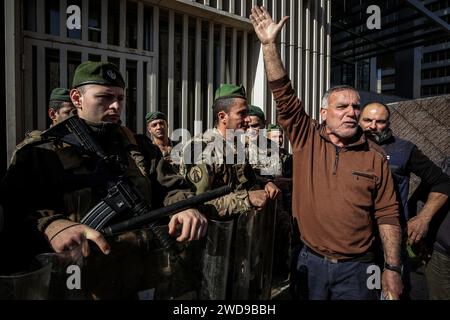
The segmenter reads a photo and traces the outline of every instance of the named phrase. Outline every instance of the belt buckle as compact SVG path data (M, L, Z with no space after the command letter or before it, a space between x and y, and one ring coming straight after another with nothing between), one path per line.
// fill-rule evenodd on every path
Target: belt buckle
M327 261L331 262L331 263L335 264L339 262L338 259L334 258L329 258L325 256L324 255L324 260Z

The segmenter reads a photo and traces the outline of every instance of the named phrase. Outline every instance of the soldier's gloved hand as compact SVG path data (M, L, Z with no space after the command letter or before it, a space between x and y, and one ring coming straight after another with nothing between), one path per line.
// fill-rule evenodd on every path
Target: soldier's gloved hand
M169 235L175 235L177 225L182 224L182 229L181 234L177 237L177 241L181 241L180 242L188 240L189 241L198 240L205 236L206 234L208 223L207 219L196 209L189 209L173 215L168 225L169 227Z
M269 198L269 194L264 190L257 190L253 191L248 191L250 204L258 211L261 211L266 205Z
M78 246L83 244L86 239L94 242L104 254L109 254L110 250L110 247L101 233L83 224L61 219L53 222L46 228L44 232L53 250L58 253L66 250L70 250ZM83 250L83 255L86 256L89 254L89 247L86 246L82 248Z
M278 199L281 195L282 194L281 189L276 186L273 182L268 182L265 186L265 190L269 196L269 198L273 200Z

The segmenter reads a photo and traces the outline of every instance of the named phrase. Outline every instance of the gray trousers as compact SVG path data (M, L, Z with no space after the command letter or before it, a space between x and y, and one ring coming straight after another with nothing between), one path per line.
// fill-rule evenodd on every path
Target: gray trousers
M432 254L431 259L427 264L426 273L427 282L429 293L429 298L432 300L450 300L450 257L444 254L434 250Z

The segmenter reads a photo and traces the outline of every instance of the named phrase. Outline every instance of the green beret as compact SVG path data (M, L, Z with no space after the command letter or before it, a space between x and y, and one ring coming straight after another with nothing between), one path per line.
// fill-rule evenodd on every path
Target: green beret
M267 128L267 132L274 131L282 131L281 127L279 125L273 124L269 124Z
M238 98L247 99L245 89L243 85L238 86L230 84L223 84L216 90L215 95L215 100L221 99L232 98Z
M69 95L70 91L68 89L64 88L56 88L52 90L50 97L50 101L68 102L72 102Z
M156 111L152 112L148 112L145 118L147 124L148 123L151 121L161 119L167 121L167 118L165 114L159 111Z
M117 66L112 63L106 62L99 62L85 61L76 68L72 84L72 88L76 88L83 85L91 84L95 84L111 86L115 86L125 88L125 83L121 74Z
M256 116L260 118L264 123L265 121L265 115L263 111L258 107L250 104L248 114L250 116Z

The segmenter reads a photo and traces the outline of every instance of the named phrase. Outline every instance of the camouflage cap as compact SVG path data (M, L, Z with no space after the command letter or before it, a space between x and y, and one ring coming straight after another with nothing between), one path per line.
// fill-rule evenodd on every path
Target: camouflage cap
M264 123L265 121L265 115L263 111L258 107L250 104L248 114L250 116L256 116L260 118Z
M155 112L148 112L145 118L147 124L148 123L151 121L161 119L167 121L167 117L163 112L157 111L153 111Z
M269 124L267 128L267 132L274 131L280 131L282 130L280 126L275 124Z
M72 102L70 98L70 92L68 89L64 88L56 88L52 90L49 101L69 102Z
M221 99L232 98L238 98L247 99L245 89L243 85L238 86L230 84L223 84L216 90L215 95L215 100Z
M76 68L72 84L72 88L76 88L83 85L91 84L95 84L111 86L115 86L125 88L125 83L121 74L119 70L115 64L107 62L99 62L85 61Z

